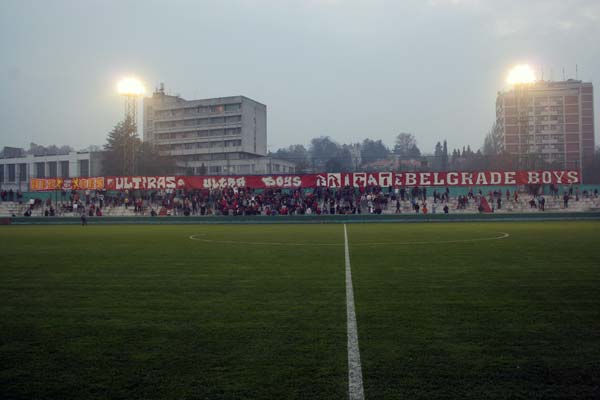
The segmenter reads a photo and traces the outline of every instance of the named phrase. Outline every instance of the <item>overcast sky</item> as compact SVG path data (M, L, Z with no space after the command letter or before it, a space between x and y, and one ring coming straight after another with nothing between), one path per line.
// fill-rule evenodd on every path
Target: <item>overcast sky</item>
M568 77L575 77L575 65L579 64L579 78L593 82L600 91L600 0L365 0L246 0L176 1L0 0L0 146L27 146L31 140L39 144L69 144L77 148L104 143L107 132L123 117L123 103L115 91L116 81L127 74L142 78L150 92L162 81L171 93L190 99L236 95L244 95L268 105L268 142L270 150L296 143L307 144L313 136L327 135L339 142L354 142L369 138L381 138L390 146L398 132L414 133L422 150L432 152L436 142L447 138L450 149L468 144L478 149L495 118L496 91L504 89L507 70L517 63L528 63L538 70L545 68L544 78L561 79L563 66ZM596 94L596 125L600 100Z

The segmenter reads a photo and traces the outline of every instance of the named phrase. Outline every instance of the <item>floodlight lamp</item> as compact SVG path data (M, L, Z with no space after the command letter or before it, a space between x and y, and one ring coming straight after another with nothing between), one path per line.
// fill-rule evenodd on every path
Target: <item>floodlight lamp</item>
M119 94L126 96L139 96L144 94L145 90L144 86L141 81L136 78L132 77L127 77L120 80L117 85L117 90Z
M514 67L510 70L508 75L506 81L509 85L516 85L529 84L534 83L536 79L535 74L533 70L530 66L526 64L522 64Z

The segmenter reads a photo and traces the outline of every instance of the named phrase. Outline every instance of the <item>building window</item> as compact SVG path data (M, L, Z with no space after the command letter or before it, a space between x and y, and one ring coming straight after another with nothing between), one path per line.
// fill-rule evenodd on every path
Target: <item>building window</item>
M36 173L36 177L39 178L45 178L45 163L43 162L37 162L35 163Z
M215 173L220 173L221 171L221 166L210 166L209 168L209 172L214 174Z
M16 180L16 164L8 164L8 182L15 182Z
M174 121L168 121L164 122L156 122L155 124L155 128L160 129L167 128L171 128L176 127L176 122Z
M232 112L239 111L241 107L241 104L237 103L239 104L229 104L225 105L225 111L228 112Z
M79 176L82 177L88 177L89 175L89 160L79 160L79 168L80 172Z
M57 162L49 162L48 165L48 176L49 178L53 178L57 177Z
M251 166L249 165L239 165L237 168L237 172L240 173L250 173L251 171Z
M60 164L60 177L64 178L68 178L70 176L69 173L69 161L61 161Z
M5 166L4 164L0 164L0 183L4 183Z
M223 136L225 134L225 130L223 129L214 129L210 131L210 136Z
M27 179L27 164L23 163L22 163L20 164L19 165L19 182L25 182Z
M229 140L224 142L226 147L230 147L241 146L241 140Z

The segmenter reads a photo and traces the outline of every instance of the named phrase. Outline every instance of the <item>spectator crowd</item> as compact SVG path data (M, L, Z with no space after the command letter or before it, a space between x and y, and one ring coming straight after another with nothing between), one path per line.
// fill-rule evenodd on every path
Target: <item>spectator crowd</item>
M117 208L132 209L135 215L233 215L316 215L339 214L381 214L385 212L401 213L406 209L403 205L408 204L411 212L425 214L442 212L448 214L453 206L457 210L473 208L481 212L499 210L507 203L521 203L519 191L501 190L489 191L486 196L481 189L475 192L471 187L466 195L458 195L452 203L449 188L441 190L436 187L428 198L428 187L399 188L372 186L356 188L347 186L335 189L320 187L304 189L261 189L225 187L221 189L132 191L109 192L92 190L55 192L45 200L29 199L24 215L29 216L37 209L44 216L62 215L75 213L90 216L102 216L106 208ZM580 197L599 197L597 188L592 194L572 186L562 192L563 208L567 208L571 197L578 201ZM529 207L544 211L546 200L538 189L530 192ZM16 201L22 204L23 192L0 191L1 201ZM560 189L556 186L551 186L548 193L556 200L560 197Z

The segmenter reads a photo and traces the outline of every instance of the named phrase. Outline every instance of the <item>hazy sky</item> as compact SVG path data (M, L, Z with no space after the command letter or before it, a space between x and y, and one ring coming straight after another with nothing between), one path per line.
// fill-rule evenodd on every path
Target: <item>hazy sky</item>
M0 0L0 145L27 146L31 140L39 144L69 144L77 148L104 143L106 134L123 115L122 101L114 90L119 77L135 74L145 82L149 92L162 81L170 92L191 99L243 94L268 105L268 142L271 150L294 143L307 144L313 136L328 135L340 142L361 141L365 138L380 138L390 145L398 132L414 133L422 150L430 153L437 141L446 138L451 148L469 144L477 149L494 120L496 91L503 89L508 68L524 61L537 69L545 68L545 78L561 79L563 66L568 77L575 77L575 64L579 64L579 78L594 82L597 94L600 89L600 0L347 0L248 0L176 1ZM596 143L598 139L598 98L596 94Z

